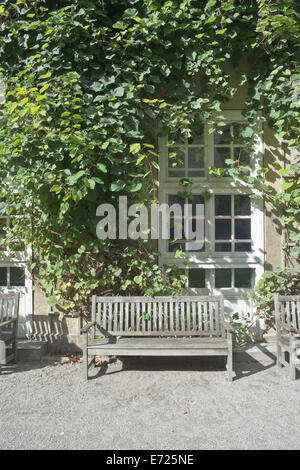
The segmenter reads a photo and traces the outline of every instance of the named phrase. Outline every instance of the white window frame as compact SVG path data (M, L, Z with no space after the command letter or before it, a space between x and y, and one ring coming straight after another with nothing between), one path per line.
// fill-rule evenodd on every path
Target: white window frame
M160 265L176 264L186 270L187 265L191 268L201 268L208 269L207 278L207 288L203 289L193 288L189 290L199 294L217 294L221 290L214 288L214 268L255 268L255 277L253 281L254 285L264 272L264 260L265 256L264 245L264 207L263 194L252 188L244 182L240 181L236 182L230 177L215 177L207 174L207 168L214 165L214 142L213 133L209 133L209 127L205 123L205 135L208 139L204 142L205 154L205 163L206 177L188 177L194 183L189 191L193 194L199 194L208 189L212 196L205 204L205 226L206 252L183 252L180 258L175 258L173 253L168 251L168 241L159 239L158 248L160 254L159 261ZM255 195L255 208L251 202L251 228L252 252L214 252L214 196L219 194L234 195ZM168 195L184 190L179 184L181 177L175 178L168 176L168 137L159 138L160 165L158 198L160 204L168 202ZM255 148L251 158L253 164L251 175L255 177L259 172L263 162L263 142L260 132L261 128L260 115L257 115L256 131L254 136ZM226 125L235 122L246 123L240 111L222 111ZM249 289L243 288L222 288L222 292L227 296L245 297Z

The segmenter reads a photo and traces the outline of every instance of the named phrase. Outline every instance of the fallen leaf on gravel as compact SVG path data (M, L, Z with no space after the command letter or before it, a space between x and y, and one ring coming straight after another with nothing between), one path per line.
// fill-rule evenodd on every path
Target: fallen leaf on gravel
M108 364L109 363L105 360L96 359L95 361L95 365L96 367L100 367Z

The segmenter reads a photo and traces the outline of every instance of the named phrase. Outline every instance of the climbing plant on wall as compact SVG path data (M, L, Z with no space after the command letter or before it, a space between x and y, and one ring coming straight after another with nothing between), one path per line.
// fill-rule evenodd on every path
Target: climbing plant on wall
M117 203L119 195L127 195L129 201L150 203L156 201L158 158L157 135L176 132L189 136L192 116L198 113L201 119L222 124L222 105L234 95L237 88L248 81L249 91L244 113L247 121L243 136L250 146L258 113L274 130L285 147L294 151L292 162L278 173L283 179L280 193L273 200L287 234L286 256L293 241L294 257L299 249L299 234L296 227L300 201L298 148L299 104L297 97L300 76L297 67L297 49L299 45L299 10L295 2L288 0L281 1L227 0L220 1L102 0L55 1L39 0L9 0L0 2L0 63L6 97L2 103L0 131L1 211L11 214L12 224L3 243L14 250L13 239L32 245L34 256L31 268L34 276L50 295L49 302L61 310L85 314L87 307L86 300L91 292L154 294L179 291L185 278L174 269L157 266L156 255L147 241L99 240L96 236L96 206L103 202ZM268 168L263 169L259 178L254 180L248 167L232 161L227 173L267 192L269 188L263 180ZM232 76L225 70L230 63L234 71Z

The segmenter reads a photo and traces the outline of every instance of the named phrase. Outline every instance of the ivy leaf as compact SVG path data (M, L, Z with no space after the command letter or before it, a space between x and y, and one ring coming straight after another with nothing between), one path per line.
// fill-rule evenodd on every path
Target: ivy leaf
M131 144L130 147L130 152L133 154L135 154L139 152L141 147L140 143L133 143L135 144Z
M131 192L135 192L139 191L142 187L142 183L138 182L135 182L131 185L130 190Z
M117 181L111 184L111 191L115 192L117 191L121 191L125 186L125 182L122 180L117 180Z
M52 72L46 72L48 73L39 76L39 79L45 79L50 78L52 74L50 73Z
M121 87L116 88L114 94L114 95L118 97L122 97L124 94L124 87L121 86Z
M107 169L106 165L105 165L102 163L97 163L96 167L102 172L105 173L107 173Z
M284 191L292 187L295 184L292 182L283 182L281 186L282 190L284 190Z

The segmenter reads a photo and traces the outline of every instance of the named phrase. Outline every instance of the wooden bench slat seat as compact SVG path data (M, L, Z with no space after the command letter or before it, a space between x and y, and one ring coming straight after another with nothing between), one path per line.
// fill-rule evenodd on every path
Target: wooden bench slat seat
M205 296L169 297L104 297L92 296L92 322L84 326L81 331L85 337L85 342L83 347L85 376L88 379L88 369L98 356L227 356L228 379L232 381L232 337L230 327L224 321L224 304L222 296L214 297ZM93 356L93 361L89 363L88 356Z

